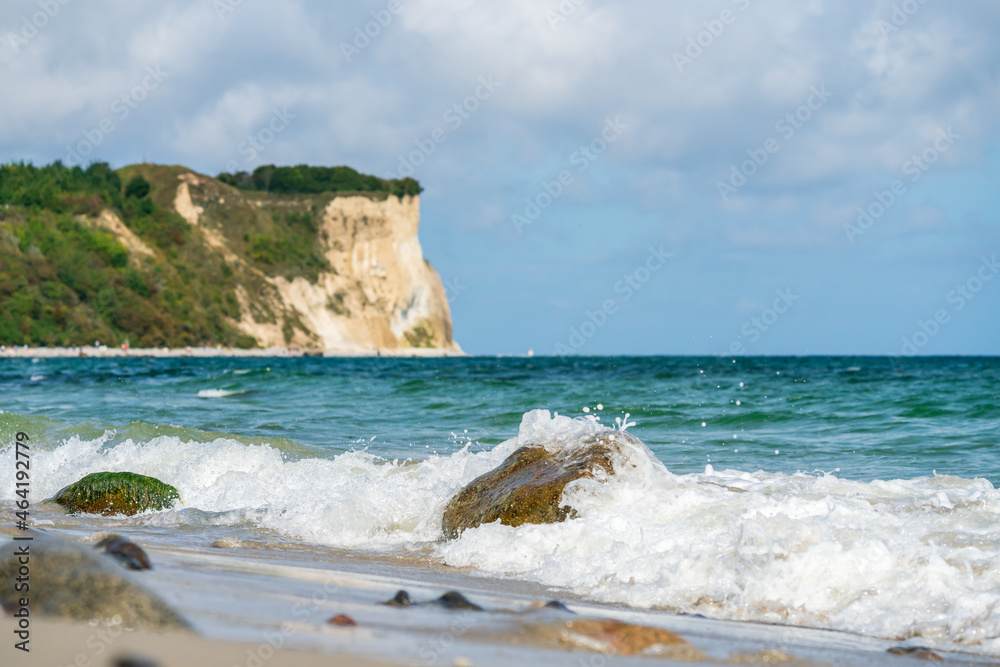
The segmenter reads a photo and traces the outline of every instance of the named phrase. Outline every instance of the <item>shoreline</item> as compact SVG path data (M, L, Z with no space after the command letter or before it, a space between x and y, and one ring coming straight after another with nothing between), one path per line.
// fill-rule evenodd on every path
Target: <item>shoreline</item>
M152 348L130 348L102 346L76 347L43 347L5 346L0 351L0 358L214 358L219 357L248 358L293 358L297 357L336 358L439 358L468 356L461 352L436 348L411 348L368 350L351 349L307 350L293 347L244 349L220 347Z
M410 559L317 547L293 549L243 542L224 547L208 546L206 538L217 530L204 529L197 544L181 544L141 526L113 527L146 548L154 569L122 575L158 595L191 622L194 631L128 630L113 623L81 623L50 616L32 616L31 655L20 656L8 646L0 649L0 655L13 658L13 664L117 666L121 657L149 660L158 667L179 665L303 666L341 664L350 667L374 667L391 664L492 667L519 663L574 667L584 664L621 664L629 658L659 658L649 664L686 665L690 658L659 652L620 653L601 642L572 640L566 621L603 619L676 633L701 654L698 664L752 664L843 665L874 667L886 664L888 649L920 645L811 627L716 619L602 603L532 582L491 577L445 567L419 557ZM50 534L82 544L93 543L105 531L91 532L96 526L71 525L72 519L48 528ZM483 609L445 609L426 602L450 589L459 591ZM947 663L972 667L997 663L990 655L939 651ZM407 590L418 604L404 609L384 605L399 590ZM536 605L555 596L567 605L566 611L548 610ZM0 631L12 637L13 618L0 614ZM329 620L341 613L350 617L351 624L334 624Z

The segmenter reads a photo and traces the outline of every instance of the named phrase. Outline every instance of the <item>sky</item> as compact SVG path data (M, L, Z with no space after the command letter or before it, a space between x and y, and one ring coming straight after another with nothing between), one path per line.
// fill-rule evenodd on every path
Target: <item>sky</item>
M106 161L117 167L141 161L183 165L209 175L268 164L346 165L383 177L412 176L422 182L420 242L450 294L456 340L473 354L883 354L887 355L1000 354L1000 40L1000 4L992 0L714 0L709 2L568 0L383 0L337 4L312 0L192 0L185 2L6 0L0 10L0 162Z

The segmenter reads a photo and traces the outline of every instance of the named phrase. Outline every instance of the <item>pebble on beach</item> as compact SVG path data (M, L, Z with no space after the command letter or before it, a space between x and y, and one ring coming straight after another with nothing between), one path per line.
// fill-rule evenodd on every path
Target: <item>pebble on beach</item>
M482 611L483 608L467 599L464 595L456 591L449 591L429 603L444 607L445 609L459 610Z
M117 560L124 566L133 570L149 570L153 568L151 562L145 551L135 543L117 534L113 534L105 537L95 545L95 549L102 549Z
M388 606L401 607L410 607L413 603L407 591L403 590L399 590L393 598L380 604Z
M328 620L328 623L334 625L344 627L353 627L357 626L357 622L351 617L345 614L338 614Z

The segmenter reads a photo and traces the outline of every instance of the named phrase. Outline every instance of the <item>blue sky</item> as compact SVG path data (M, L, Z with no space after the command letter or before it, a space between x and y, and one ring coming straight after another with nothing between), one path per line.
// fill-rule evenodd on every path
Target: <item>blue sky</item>
M1000 251L1000 4L986 0L945 3L938 1L717 0L712 2L564 0L413 0L337 3L312 1L208 0L156 3L13 0L0 7L0 160L49 162L94 139L88 161L180 163L207 174L268 163L345 165L386 177L410 165L423 185L421 239L425 254L451 288L456 338L471 353L692 354L1000 354L1000 276L990 260ZM262 133L276 114L288 117L280 133ZM876 212L865 230L857 226L858 208ZM248 135L268 139L250 151Z

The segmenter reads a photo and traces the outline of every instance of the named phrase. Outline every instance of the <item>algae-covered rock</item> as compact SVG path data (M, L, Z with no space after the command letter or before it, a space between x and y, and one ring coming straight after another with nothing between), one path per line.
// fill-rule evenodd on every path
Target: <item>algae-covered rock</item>
M77 482L59 491L53 499L71 513L84 513L110 515L133 515L150 509L157 510L168 508L180 497L177 489L152 477L126 472L103 472L89 474Z
M573 513L569 507L560 505L564 487L572 481L583 478L593 478L599 470L610 476L614 473L612 455L616 451L614 440L608 436L603 438L595 438L590 442L552 452L540 445L529 445L516 450L498 467L474 480L451 499L443 515L442 526L446 538L456 538L463 530L498 520L504 525L541 524L560 522L572 517Z
M21 536L32 536L31 540L16 541L5 538L0 546L0 581L13 582L21 565L19 549L27 549L30 563L30 612L88 622L92 621L121 623L124 627L158 629L188 629L190 625L159 597L131 580L130 575L110 558L90 547L60 539L39 531L31 531ZM0 586L0 604L7 609L15 609L23 593L16 593L13 586Z

